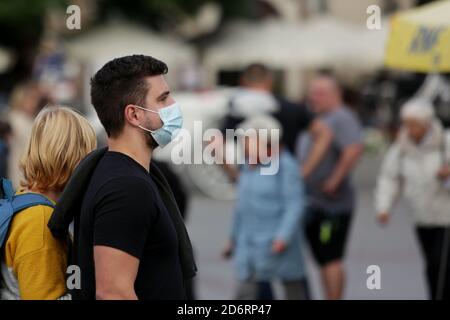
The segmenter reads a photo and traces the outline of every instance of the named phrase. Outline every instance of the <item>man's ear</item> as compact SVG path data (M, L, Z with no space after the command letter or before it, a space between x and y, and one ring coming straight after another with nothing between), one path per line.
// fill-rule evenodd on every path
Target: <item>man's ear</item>
M124 112L124 118L126 122L134 126L136 126L140 125L139 118L139 112L138 114L137 109L134 105L130 104L129 104L125 107Z

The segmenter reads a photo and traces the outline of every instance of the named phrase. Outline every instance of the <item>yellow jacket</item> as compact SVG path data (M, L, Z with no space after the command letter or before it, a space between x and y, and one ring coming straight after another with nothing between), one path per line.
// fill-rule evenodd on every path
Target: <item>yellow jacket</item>
M53 237L47 225L53 211L51 207L39 205L24 210L15 215L11 222L1 261L1 277L4 283L0 293L0 299L29 299L33 300L56 299L60 298L66 294L67 244Z

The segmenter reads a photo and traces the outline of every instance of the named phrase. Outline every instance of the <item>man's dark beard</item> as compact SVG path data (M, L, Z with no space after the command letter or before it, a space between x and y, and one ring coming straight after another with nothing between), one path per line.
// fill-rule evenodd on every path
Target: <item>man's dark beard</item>
M150 132L145 132L145 137L147 146L152 150L153 150L158 147L158 145L156 141L154 139Z
M151 132L145 131L144 132L145 138L147 146L152 150L153 150L159 146L151 134ZM147 119L146 118L145 124L145 128L151 128L151 124L149 120Z

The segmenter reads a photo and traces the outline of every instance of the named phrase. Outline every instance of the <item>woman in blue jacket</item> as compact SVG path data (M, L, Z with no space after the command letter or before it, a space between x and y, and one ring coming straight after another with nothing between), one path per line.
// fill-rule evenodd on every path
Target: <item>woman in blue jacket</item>
M236 271L239 282L236 299L258 299L258 284L272 282L278 279L283 283L286 299L306 299L305 270L302 252L302 244L301 221L304 206L303 187L297 163L290 154L279 146L279 136L274 138L273 130L281 131L281 127L276 119L266 116L257 116L245 122L239 127L244 130L253 129L262 134L268 133L269 139L261 139L261 136L245 136L244 148L247 162L240 171L238 181L238 198L236 203L230 239L224 253L230 256L233 252ZM257 160L252 163L251 159Z

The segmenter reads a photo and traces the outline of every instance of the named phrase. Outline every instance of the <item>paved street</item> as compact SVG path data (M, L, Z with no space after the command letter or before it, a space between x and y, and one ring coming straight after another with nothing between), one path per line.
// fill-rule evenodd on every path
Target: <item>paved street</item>
M425 285L422 272L422 265L407 206L402 203L398 206L390 225L384 228L379 227L375 222L374 217L372 196L374 185L374 179L380 159L364 159L358 168L355 178L359 193L359 199L358 210L353 224L347 249L347 268L348 284L345 295L346 299L426 299ZM221 249L227 238L233 206L233 201L219 201L206 198L200 195L194 195L191 201L189 221L188 226L195 249L199 268L199 274L197 278L197 290L199 299L232 299L235 282L233 272L232 263L222 260L220 256ZM366 286L367 275L366 270L368 265L378 265L381 269L381 290L369 290ZM307 254L308 273L314 299L321 299L322 295L316 267Z

